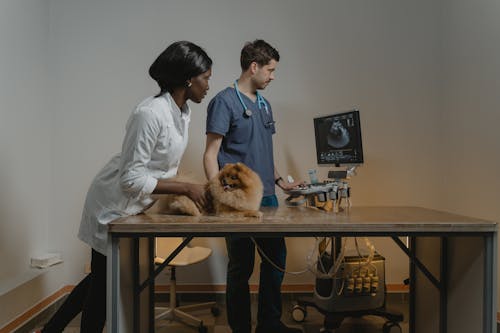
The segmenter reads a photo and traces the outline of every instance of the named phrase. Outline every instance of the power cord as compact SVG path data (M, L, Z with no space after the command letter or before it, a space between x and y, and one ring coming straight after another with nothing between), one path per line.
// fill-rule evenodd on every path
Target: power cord
M308 264L306 268L300 271L288 271L284 268L280 267L268 257L262 249L257 243L253 237L249 237L252 241L257 249L260 255L270 264L275 268L280 271L287 274L296 275L305 274L303 273L309 272L313 273L317 278L330 278L337 279L336 275L342 264L344 260L345 256L345 250L347 242L345 240L342 247L341 252L335 262L327 273L326 270L321 259L320 259L325 252L327 247L329 243L327 242L322 248L325 250L321 251L319 250L320 246L319 245L323 240L316 237L316 241L314 246L310 253L307 257ZM318 249L318 259L313 262L311 261L316 251ZM316 268L318 264L321 265L321 272Z
M322 239L315 237L316 241L314 246L307 257L307 268L299 271L288 271L284 268L280 267L268 257L253 237L250 237L262 258L278 270L284 273L294 275L298 275L310 272L314 274L317 278L324 279L344 279L336 276L345 258L345 251L349 237L343 242L341 250L336 260L328 272L327 272L322 260L321 259L331 241L331 237L325 242L326 237ZM372 263L375 253L375 246L369 241L367 237L364 237L366 247L369 249L369 253L364 262L363 261L364 258L361 253L358 242L357 237L354 237L355 246L359 258L357 271L360 273L363 268L368 267L372 269L377 276L377 268ZM317 248L318 250L317 261L311 262ZM344 288L344 284L342 284L340 293ZM320 265L320 270L316 267Z
M310 266L305 269L300 271L288 271L281 267L280 267L275 263L268 257L257 243L253 237L250 237L250 238L254 244L261 256L270 264L275 268L281 272L293 275L299 275L304 273L308 271L310 271ZM311 255L311 257L314 252L313 248Z

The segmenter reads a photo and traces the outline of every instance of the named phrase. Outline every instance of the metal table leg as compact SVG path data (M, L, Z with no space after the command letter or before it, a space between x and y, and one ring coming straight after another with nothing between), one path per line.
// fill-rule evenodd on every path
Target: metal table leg
M497 295L497 235L493 233L484 237L484 245L485 249L484 258L484 277L483 300L483 332L488 333L492 333L496 332L496 321L497 303L496 299Z
M120 288L119 251L118 247L119 241L118 237L111 236L111 239L108 245L107 254L107 303L106 307L107 313L107 330L112 333L119 333L118 324L118 304L120 304L120 294L119 292Z

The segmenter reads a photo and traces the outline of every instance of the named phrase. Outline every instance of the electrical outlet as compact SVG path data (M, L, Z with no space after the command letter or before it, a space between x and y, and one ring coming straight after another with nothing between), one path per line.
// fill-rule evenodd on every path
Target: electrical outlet
M53 265L57 264L63 261L60 253L42 253L40 254L35 254L31 259L31 265L32 267L41 268L46 268Z

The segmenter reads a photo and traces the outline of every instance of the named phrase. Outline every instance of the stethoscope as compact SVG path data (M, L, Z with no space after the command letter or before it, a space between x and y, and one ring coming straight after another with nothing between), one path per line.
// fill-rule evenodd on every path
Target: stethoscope
M235 90L239 100L243 107L244 111L244 115L247 117L251 117L253 112L249 109L248 109L244 101L238 88L238 80L235 80L234 85ZM269 114L268 106L266 102L257 90L256 94L257 98L257 102L259 110L260 110L263 106L266 112L266 114Z

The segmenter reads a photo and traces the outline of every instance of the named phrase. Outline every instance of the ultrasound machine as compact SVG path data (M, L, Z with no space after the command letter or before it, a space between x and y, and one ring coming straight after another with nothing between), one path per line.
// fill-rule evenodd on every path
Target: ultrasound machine
M402 314L388 311L385 307L385 259L375 249L368 239L364 237L365 249L361 250L356 237L354 241L356 251L354 255L346 255L346 243L352 239L337 237L325 237L317 240L317 261L315 265L316 282L312 298L299 300L292 310L292 318L299 323L307 318L307 307L313 307L324 315L322 333L334 333L340 326L345 317L360 317L366 315L380 316L387 319L382 328L384 333L401 333L399 323L404 319ZM322 182L317 181L315 170L309 170L311 183L289 191L286 201L288 206L304 205L324 210L334 215L350 208L351 189L347 180L355 174L355 168L363 162L363 154L359 110L352 111L340 113L314 119L317 159L319 165L335 166L335 170L328 172L328 179Z
M323 182L318 182L314 169L308 170L311 182L287 192L289 196L286 200L287 204L291 206L305 203L307 206L319 208L328 211L338 212L350 206L350 187L347 179L354 175L356 167L363 163L363 155L359 111L346 112L314 119L314 124L316 143L317 161L318 165L334 165L338 169L328 172L328 179ZM346 165L345 169L338 168Z

